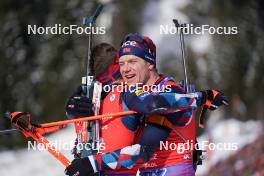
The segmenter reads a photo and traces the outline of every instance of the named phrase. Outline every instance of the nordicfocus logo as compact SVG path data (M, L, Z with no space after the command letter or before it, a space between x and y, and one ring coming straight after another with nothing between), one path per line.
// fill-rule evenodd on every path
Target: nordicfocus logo
M105 143L103 142L95 144L93 143L79 143L76 145L75 146L74 142L67 142L59 141L60 140L53 142L48 143L50 144L45 145L41 143L39 143L35 141L28 141L28 144L27 149L30 150L37 150L41 151L49 149L47 148L50 147L55 147L58 151L62 150L66 151L70 151L74 148L75 148L79 151L86 150L95 150L99 152L97 153L102 153L106 148Z
M197 151L198 149L205 150L217 150L221 151L236 150L238 149L238 143L212 143L208 141L202 141L198 143L196 143L192 140L187 140L187 142L185 143L177 143L165 141L166 142L160 141L160 150L173 150L178 152L176 153L182 154L186 151L192 150L196 149Z
M41 35L48 34L59 35L63 34L67 35L78 34L78 35L85 34L91 34L89 33L96 34L105 34L106 32L106 28L103 26L99 27L89 26L84 27L84 26L71 25L67 26L63 26L60 24L56 24L53 26L48 26L46 27L34 25L28 25L27 28L27 34L30 35Z
M199 26L195 26L192 24L186 24L186 26L177 27L168 25L160 25L160 34L166 34L164 35L171 34L180 34L181 29L183 32L183 34L198 34L198 35L207 33L211 35L217 34L220 35L234 35L238 34L238 27L232 26L224 27L222 26L216 27L208 25L207 24Z
M149 86L145 85L142 83L137 83L134 85L130 85L130 86L125 83L122 82L122 83L118 85L114 84L109 85L105 85L102 87L103 91L109 93L109 92L113 92L117 91L118 92L135 92L140 90L144 92L143 93L151 92L155 93L160 92L168 92L166 93L172 92L172 86L170 85L153 85Z

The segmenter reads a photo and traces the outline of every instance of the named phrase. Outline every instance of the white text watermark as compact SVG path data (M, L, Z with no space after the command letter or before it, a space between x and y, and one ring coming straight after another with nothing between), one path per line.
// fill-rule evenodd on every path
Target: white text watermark
M52 26L46 26L28 25L27 28L27 34L30 35L42 35L46 34L46 35L50 34L57 35L63 35L61 34L68 35L76 34L80 35L85 34L91 34L89 33L96 34L104 34L106 33L106 29L104 26L96 27L89 25L91 26L79 26L75 25L63 26L60 24L55 24Z
M106 149L105 145L106 144L102 142L100 143L79 143L75 145L74 142L71 141L67 142L57 141L48 143L48 144L39 143L35 141L28 141L28 144L27 149L30 150L37 150L41 151L46 150L50 147L54 148L57 150L71 151L74 147L75 148L79 151L86 150L95 150L99 153L105 150Z
M238 34L238 27L234 26L217 26L219 27L211 26L206 24L199 26L195 26L192 24L186 24L185 26L175 27L176 26L164 25L160 25L160 34L180 34L181 30L183 33L184 34L196 34L200 35L206 34L215 35L213 34L224 35L233 35Z
M201 141L198 143L194 143L193 140L188 140L188 141L184 143L180 143L164 141L160 141L160 150L173 150L178 152L176 153L184 153L185 151L196 150L200 149L203 150L217 150L222 151L233 150L237 150L238 148L238 143L228 143L222 142L224 143L218 142L220 143L214 143L207 141Z

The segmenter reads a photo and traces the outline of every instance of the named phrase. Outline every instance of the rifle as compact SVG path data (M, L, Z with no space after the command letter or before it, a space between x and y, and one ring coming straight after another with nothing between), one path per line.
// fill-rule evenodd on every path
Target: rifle
M93 110L96 116L99 114L102 88L102 84L94 79L94 69L92 68L91 61L92 36L93 36L92 32L92 28L95 23L97 18L101 12L103 8L103 6L101 3L97 8L93 16L83 18L83 25L88 25L91 29L89 34L88 41L87 59L86 64L86 76L82 78L82 87L87 97L92 99L93 106ZM96 121L90 121L89 123L85 121L76 123L75 125L77 134L78 138L77 136L78 143L90 143L94 146L98 146L99 145L101 140L100 137L100 129L99 120L94 120ZM89 151L87 155L91 154L96 152L97 151ZM82 153L82 150L77 152Z

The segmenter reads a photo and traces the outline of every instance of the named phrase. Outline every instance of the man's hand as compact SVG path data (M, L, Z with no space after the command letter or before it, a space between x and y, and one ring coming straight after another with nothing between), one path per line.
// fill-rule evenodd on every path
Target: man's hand
M90 159L90 157L84 157L86 158L74 159L71 164L65 170L65 174L69 176L93 176L98 175L94 172L98 172L93 169Z
M201 91L202 95L201 105L203 106L207 106L207 108L211 109L209 110L214 110L218 108L220 106L224 105L228 105L228 101L225 95L221 92L217 90L204 90L206 91Z
M74 118L81 117L85 117L94 115L93 108L92 99L85 97L82 92L82 88L83 87L79 86L76 92L68 99L66 104L65 109L67 113L67 115L73 116Z

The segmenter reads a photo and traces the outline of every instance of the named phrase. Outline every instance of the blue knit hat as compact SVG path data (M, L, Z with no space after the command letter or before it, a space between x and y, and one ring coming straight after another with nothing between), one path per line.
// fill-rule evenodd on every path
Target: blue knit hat
M121 47L119 51L119 57L121 57L125 55L134 55L139 57L152 64L156 66L156 47L152 40L149 38L145 36L141 36L140 34L136 33L131 33L127 35L121 44Z

